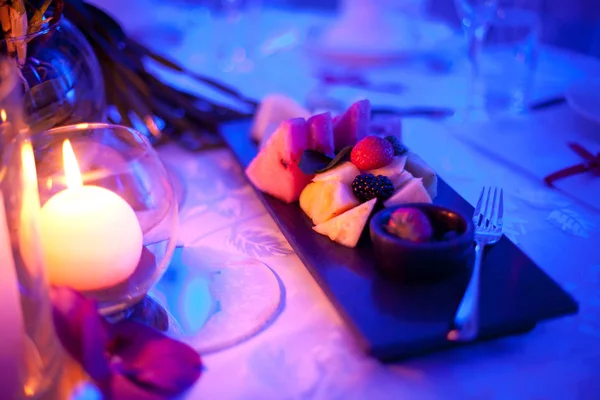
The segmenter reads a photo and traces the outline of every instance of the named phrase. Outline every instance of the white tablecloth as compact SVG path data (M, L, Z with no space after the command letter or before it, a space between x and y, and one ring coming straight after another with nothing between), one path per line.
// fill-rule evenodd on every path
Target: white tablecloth
M547 189L538 177L543 162L549 173L572 162L563 160L564 154L544 154L531 150L518 169L505 162L502 136L505 132L516 147L520 137L530 145L541 139L564 144L581 134L592 144L600 145L600 127L585 123L558 123L552 132L541 131L549 114L561 121L580 119L563 104L519 119L493 123L483 130L495 129L492 141L482 140L482 131L472 127L413 120L405 122L405 142L424 157L462 196L474 203L483 185L499 185L505 189L505 234L581 303L578 315L544 323L526 335L505 338L446 351L387 366L361 354L340 317L289 246L249 186L228 149L192 154L170 145L159 150L166 163L175 168L187 185L187 195L181 213L180 243L206 256L227 259L243 254L263 260L280 278L286 290L285 308L275 321L258 335L230 349L204 357L207 370L186 398L193 399L586 399L600 399L600 213L563 192ZM286 93L302 102L316 82L296 42L312 21L321 21L324 17L270 10L262 15L262 31L288 39L289 49L283 46L278 53L255 60L252 72L229 74L210 67L206 57L209 35L203 23L205 17L198 7L159 6L139 7L145 1L136 0L129 3L109 1L100 2L123 22L124 26L189 67L231 83L249 95L259 97L274 91ZM430 76L398 70L383 70L369 76L373 79L402 82L408 89L399 95L384 95L349 89L334 89L332 94L349 100L365 95L380 105L426 105L455 106L461 95L460 74ZM553 49L545 50L538 75L538 97L560 93L571 82L600 72L599 62ZM240 246L232 237L251 230L256 236L252 246Z

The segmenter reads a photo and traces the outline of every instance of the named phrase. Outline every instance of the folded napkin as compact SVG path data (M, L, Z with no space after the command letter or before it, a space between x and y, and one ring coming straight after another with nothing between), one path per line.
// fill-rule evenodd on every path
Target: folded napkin
M458 138L475 146L490 157L495 157L511 168L543 183L545 178L552 173L583 162L582 158L570 147L568 143L577 143L592 154L600 154L600 126L577 115L568 106L557 107L516 118L508 118L475 125L451 126L452 131ZM586 172L555 181L553 187L564 194L588 206L600 211L600 177L591 172Z

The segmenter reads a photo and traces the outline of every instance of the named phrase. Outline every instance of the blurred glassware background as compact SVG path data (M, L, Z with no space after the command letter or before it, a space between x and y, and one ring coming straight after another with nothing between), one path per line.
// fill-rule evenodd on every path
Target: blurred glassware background
M600 58L600 0L541 0L539 6L541 22L544 28L541 37L541 42L569 49L581 53L594 55ZM274 6L294 8L311 8L334 11L339 7L339 3L344 0L263 0L265 6ZM427 12L431 17L443 20L455 27L459 27L460 23L454 5L454 0L436 0L428 3Z
M541 0L456 0L457 13L460 17L467 38L468 54L471 65L471 78L466 118L479 120L509 112L519 113L527 111L533 88L534 71L537 63L539 35L541 31L540 12Z
M103 79L96 56L82 33L63 16L58 19L49 19L50 23L45 28L21 38L0 41L0 55L8 55L11 43L23 40L27 42L27 57L20 69L20 75L26 91L24 96L26 119L32 130L38 132L58 126L93 121L103 121L105 116L105 96Z
M156 51L207 75L236 87L243 87L246 96L260 99L267 93L276 92L285 93L299 101L305 101L308 91L319 95L316 102L343 108L340 99L347 101L376 94L379 105L456 107L467 109L470 78L465 41L461 34L461 23L454 0L422 0L416 8L414 0L387 0L376 4L388 6L393 13L415 16L410 22L415 26L421 26L425 43L407 42L419 50L409 57L391 68L381 69L376 65L361 65L356 58L340 67L325 57L297 56L320 39L321 33L343 19L342 12L350 3L355 5L363 0L261 0L253 9L253 18L246 18L250 4L242 0L173 0L167 4L158 0L132 0L119 6L118 16L127 16L142 8L152 8L153 19L133 18L122 21L130 35ZM539 20L542 27L525 48L536 49L547 44L568 43L570 48L589 54L592 41L591 35L576 35L571 39L556 40L557 33L572 20L592 31L600 14L600 4L590 0L572 0L569 14L563 10L563 2L555 0L539 0ZM553 76L554 67L548 69L550 76L538 74L533 94L534 100L556 95L566 90ZM182 89L205 95L228 104L226 100L176 74L164 75L157 69L160 77ZM512 60L522 73L514 75L514 82L528 82L526 78L535 65L535 51L531 51L525 62L517 63L518 57ZM503 27L492 27L497 38L516 30L505 21ZM301 82L285 78L295 72L290 69L305 71ZM514 49L525 49L516 40ZM227 9L222 1L233 1ZM552 60L542 58L541 63L545 65ZM405 55L398 51L394 56ZM395 37L398 43L403 39Z
M211 17L213 51L220 69L227 72L244 72L252 69L254 54L258 44L258 35L260 23L259 18L262 0L203 0Z
M353 0L171 0L168 7L158 0L132 0L123 6L135 13L135 8L152 6L166 11L150 28L150 22L138 21L131 21L131 26L140 25L140 36L146 36L145 42L156 41L156 46L160 48L163 42L173 43L183 39L181 32L201 26L211 26L211 34L205 37L198 37L195 44L200 48L210 50L210 57L218 55L222 61L221 66L226 69L244 70L252 66L253 57L259 57L257 50L272 32L266 32L269 28L261 18L261 10L281 9L316 12L323 15L340 14ZM600 2L595 0L540 0L538 8L543 29L540 34L540 41L545 44L556 45L582 53L600 56ZM378 3L389 3L406 11L410 8L429 19L442 21L454 29L460 29L461 23L453 0L418 1L412 0L386 0ZM176 4L186 11L185 16L170 15L167 9L173 10L172 4ZM474 0L455 0L465 2ZM294 25L293 21L289 21L289 25ZM214 52L215 47L220 49Z

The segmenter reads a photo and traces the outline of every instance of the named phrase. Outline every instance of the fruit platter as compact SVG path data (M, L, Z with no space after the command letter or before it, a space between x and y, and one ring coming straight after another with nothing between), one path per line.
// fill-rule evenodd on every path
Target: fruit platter
M243 168L263 203L298 256L352 330L367 353L383 361L400 359L457 345L447 340L447 333L469 280L472 257L472 231L469 217L474 209L427 165L425 161L403 144L402 122L394 118L382 120L372 118L369 100L360 100L336 117L327 112L311 115L299 106L289 107L276 118L258 111L254 121L238 121L223 126L221 134ZM502 238L485 256L481 275L480 320L481 339L529 331L539 321L577 312L577 303L508 239ZM445 268L453 271L439 279L413 281L404 279L403 270L421 271L426 278ZM439 224L441 217L449 223ZM273 105L261 109L277 109Z
M328 237L334 242L350 248L356 247L374 210L378 208L414 203L431 203L437 192L437 176L419 156L409 151L402 144L400 123L388 124L387 128L371 123L369 100L362 100L353 104L345 113L333 118L329 112L314 115L307 119L295 118L284 120L271 134L246 170L246 174L256 188L288 204L298 202L301 209L312 222L314 231ZM430 238L417 235L408 229L403 238L410 240L429 240Z

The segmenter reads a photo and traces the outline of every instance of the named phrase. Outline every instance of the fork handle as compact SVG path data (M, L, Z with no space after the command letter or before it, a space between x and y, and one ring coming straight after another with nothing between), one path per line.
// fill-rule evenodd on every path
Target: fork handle
M466 290L456 312L454 320L454 329L448 335L449 340L464 341L472 341L478 336L479 330L479 297L480 273L483 255L484 243L477 241L475 249L475 262L470 280Z

